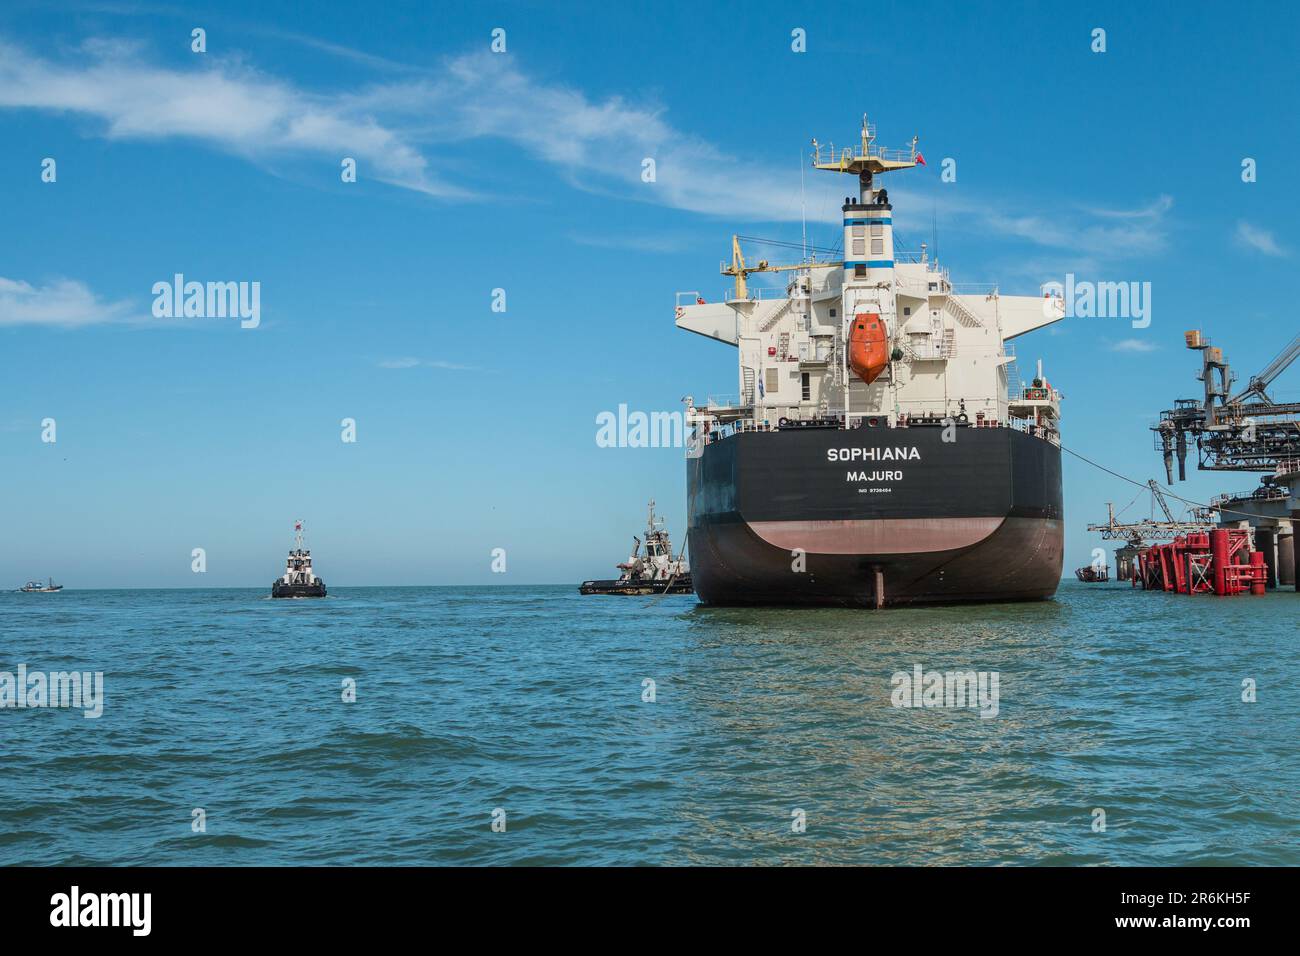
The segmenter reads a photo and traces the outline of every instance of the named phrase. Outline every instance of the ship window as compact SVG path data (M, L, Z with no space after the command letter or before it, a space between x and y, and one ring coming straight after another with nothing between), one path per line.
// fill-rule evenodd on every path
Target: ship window
M911 307L904 307L904 316L910 316L912 311Z
M883 236L883 225L879 223L872 223L871 228L871 233L872 237L878 237Z
M865 237L865 226L861 225L856 225L851 227L852 229L852 236L856 238Z
M883 254L883 238L879 239L871 239L872 254Z
M829 311L829 317L834 319L837 315L837 311L833 307Z
M775 368L767 368L765 371L766 382L765 383L765 391L768 393L779 391L779 370Z
M811 401L811 396L810 373L804 372L801 376L801 386L802 392L801 397L802 401Z
M859 238L855 238L853 241L853 254L858 255L865 254L865 239Z
M866 277L866 266L863 264L856 264L855 267L855 277Z

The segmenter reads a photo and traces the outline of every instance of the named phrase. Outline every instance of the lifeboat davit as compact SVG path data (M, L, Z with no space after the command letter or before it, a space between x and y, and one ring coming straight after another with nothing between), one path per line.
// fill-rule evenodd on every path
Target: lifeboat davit
M883 321L877 313L856 313L850 336L848 358L850 367L865 383L870 384L878 377L888 363L887 332Z

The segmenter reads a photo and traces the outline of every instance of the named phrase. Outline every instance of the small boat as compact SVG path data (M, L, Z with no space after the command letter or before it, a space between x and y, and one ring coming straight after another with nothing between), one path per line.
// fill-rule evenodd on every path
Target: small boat
M63 590L63 585L55 585L51 577L46 585L38 581L29 581L22 587L16 590L23 593L51 593Z
M271 598L322 598L326 596L326 588L324 580L315 576L313 571L311 553L304 545L303 521L297 520L294 526L295 536L294 547L289 551L284 575L273 582Z
M627 561L615 565L622 573L617 580L589 580L582 583L579 589L582 595L619 595L692 594L693 590L689 568L681 553L674 558L670 537L662 522L654 513L655 502L650 500L648 510L648 522L643 552L641 539L635 536L633 552Z
M1076 577L1081 581L1087 583L1099 583L1109 581L1109 569L1107 565L1096 566L1094 565L1088 565L1075 570Z

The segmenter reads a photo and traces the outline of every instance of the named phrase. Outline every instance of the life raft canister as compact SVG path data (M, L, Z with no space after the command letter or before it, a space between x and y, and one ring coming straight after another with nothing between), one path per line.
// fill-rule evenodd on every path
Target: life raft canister
M863 312L855 315L851 332L848 357L850 367L865 383L870 384L878 377L888 363L887 336L885 325L878 313L868 313Z

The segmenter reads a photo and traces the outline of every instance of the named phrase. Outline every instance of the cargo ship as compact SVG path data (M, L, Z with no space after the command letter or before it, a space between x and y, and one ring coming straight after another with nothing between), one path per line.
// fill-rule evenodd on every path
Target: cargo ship
M1022 385L1011 340L1065 317L1060 296L1003 296L996 287L958 286L923 245L916 252L895 248L892 204L880 176L926 164L914 138L909 150L878 148L874 128L864 118L859 141L842 149L813 142L811 163L817 170L857 176L857 191L842 203L842 247L807 252L792 266L745 260L740 237L732 237L732 258L720 271L736 280L721 301L709 302L697 291L677 293L676 325L737 348L739 396L698 403L686 397L688 538L694 590L705 605L888 605L1049 599L1059 587L1063 558L1063 519L1059 421L1061 394L1047 381L1040 361L1030 385ZM756 272L789 273L784 289L751 289L747 277Z
M294 544L287 556L285 573L273 582L271 598L322 598L327 596L325 582L314 574L311 552L304 546L304 522L298 519L294 526Z

